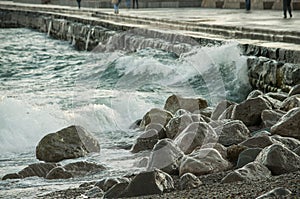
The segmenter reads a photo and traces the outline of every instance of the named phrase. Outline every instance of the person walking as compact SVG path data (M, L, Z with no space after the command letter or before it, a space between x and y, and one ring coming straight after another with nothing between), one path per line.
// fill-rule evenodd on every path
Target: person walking
M291 0L283 0L283 10L284 18L287 18L287 10L289 13L291 19L292 17L292 13L291 4Z
M138 0L133 0L133 3L132 8L135 8L135 3L136 5L137 10L139 8L138 4Z
M78 9L82 8L81 7L81 0L77 0Z
M251 0L245 0L246 10L246 11L250 11L251 7Z
M114 12L115 14L119 14L119 5L121 1L122 0L112 0L112 4L114 5Z

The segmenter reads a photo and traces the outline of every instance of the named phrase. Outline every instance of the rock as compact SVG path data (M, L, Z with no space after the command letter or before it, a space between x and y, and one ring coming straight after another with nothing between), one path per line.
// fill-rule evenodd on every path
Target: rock
M213 148L217 150L221 155L224 159L227 159L227 148L221 144L219 143L209 143L207 144L206 144L200 147L195 149L196 150L198 150L202 148L204 149L205 148Z
M232 119L236 120L240 120L247 126L255 126L260 124L261 122L261 115L262 111L266 110L271 109L271 104L261 97L257 97L255 98L254 98L246 100L238 105L236 105L232 113Z
M179 170L179 175L181 176L186 173L191 173L195 175L202 175L207 174L214 173L227 170L230 166L229 162L222 158L221 154L215 149L209 148L204 148L206 149L201 149L194 152L184 157L181 162Z
M300 94L296 94L298 95L294 95L290 97L289 97L283 101L281 106L280 109L285 111L289 111L294 108L300 107Z
M250 132L246 126L241 121L237 120L233 120L228 122L223 125L216 128L215 129L216 133L219 135L219 139L218 142L225 146L229 146L235 144L237 144L245 140L250 137Z
M102 166L97 164L83 161L78 162L70 163L62 167L57 167L53 169L47 174L46 179L65 179L74 177L79 176L89 175L90 174L99 172L105 170L105 167Z
M66 170L62 167L57 167L53 169L47 174L46 179L65 179L72 178L74 177L71 172L70 172Z
M259 96L263 96L264 95L262 91L258 90L254 90L252 91L248 94L247 99L250 99L255 98Z
M269 92L264 95L267 96L268 96L272 98L280 101L283 101L289 96L285 93L271 92Z
M42 138L42 139L38 144L36 148L36 155L37 159L47 162L57 162L62 160L67 159L82 157L89 153L94 152L100 152L100 147L99 142L89 133L86 130L79 126L71 126L54 133L49 134Z
M178 117L182 115L186 114L190 115L192 113L184 109L178 109L175 113L173 117Z
M253 162L249 163L243 167L236 170L228 174L223 178L221 182L224 183L229 183L233 182L251 180L249 181L254 181L262 179L266 179L270 177L271 177L271 173L266 166L256 162Z
M13 179L20 179L23 177L21 176L17 173L9 173L11 174L7 174L2 177L2 180Z
M285 113L284 111L278 110L264 110L261 115L262 120L264 125L264 127L269 128L276 124L279 120Z
M238 159L237 163L236 168L240 168L251 162L252 162L256 159L257 155L263 150L260 148L249 148L247 149L246 149L240 153Z
M144 157L142 158L138 161L138 162L134 164L134 166L142 168L140 167L146 167L148 164L148 157Z
M252 132L253 133L253 137L266 136L271 136L271 133L269 131L265 130L258 130L260 131Z
M280 109L282 105L283 102L279 100L273 98L267 95L264 95L263 98L264 99L270 103L272 108L275 109Z
M300 94L300 84L298 84L293 87L292 88L289 92L288 96L292 96L295 95Z
M199 114L209 118L211 118L212 112L213 112L213 108L211 107L206 107L206 108L194 111L193 113L195 114Z
M275 135L271 136L272 140L279 143L283 144L289 149L293 151L295 149L300 146L300 141L294 138L288 137L283 137L279 135Z
M166 173L157 169L153 171L139 173L139 174L135 176L124 191L120 196L121 197L134 197L148 195L157 194L161 194L166 191L174 189L174 183L172 178Z
M233 110L235 109L236 105L232 105L230 106L219 116L218 120L231 119L232 117Z
M18 179L35 176L45 178L48 172L49 172L54 168L60 165L52 163L35 163L26 167L17 173L9 174L3 176L2 180L11 179Z
M255 161L256 161L264 165L275 175L279 175L290 172L296 171L300 169L300 157L292 151L280 144L274 144L262 150L260 154L257 157Z
M181 159L184 155L182 151L175 145L171 139L163 139L158 142L154 147L150 155L150 156L147 167L147 171L151 171L155 169L159 169L169 174L178 174L178 170L180 161Z
M160 124L165 127L168 123L173 117L172 113L171 113L168 111L156 108L153 108L145 114L141 122L140 127L140 128L144 129L145 127L151 123L156 123Z
M140 119L136 120L135 122L130 125L129 129L138 129L140 125L142 120Z
M159 138L158 133L155 129L151 129L141 134L137 139L135 143L132 148L131 152L135 153L146 150L150 150L153 149L154 145L158 142Z
M206 100L201 98L184 98L180 96L176 95L172 95L167 99L165 104L164 109L170 111L171 113L175 113L176 111L180 109L184 109L190 112L193 112L208 107L208 104Z
M233 105L237 104L236 103L226 100L222 100L224 101L219 102L212 113L211 118L213 120L218 120L218 119L220 116L229 106Z
M152 130L156 130L158 134L158 138L161 139L167 138L166 137L166 129L162 124L156 123L150 123L150 124L146 126L145 131Z
M201 180L194 175L195 174L189 173L185 173L185 174L181 176L179 181L180 187L181 190L197 188L198 187L202 184Z
M279 198L286 198L293 193L289 190L289 189L281 187L277 187L279 188L276 188L256 198L257 199L262 199Z
M98 187L96 186L92 188L87 191L86 191L84 195L89 198L101 198L103 195L103 191Z
M232 145L228 147L227 150L227 159L231 162L235 164L236 164L236 163L241 152L245 150L246 148L247 150L247 147L242 145Z
M120 198L120 197L123 192L127 187L129 183L130 182L120 182L122 183L118 183L114 185L106 192L105 193L103 196L103 198L108 199Z
M300 156L300 146L295 149L292 151L295 153L299 156Z
M192 123L193 123L193 120L190 114L184 114L177 117L172 118L169 122L166 127L166 133L167 137L171 139L175 138L177 134L181 133L186 127Z
M265 135L261 135L259 136L255 136L248 139L239 144L239 145L251 148L264 148L273 144L274 144L274 142L270 136Z
M292 109L290 111L283 116L282 117L275 125L271 127L271 134L277 134L282 136L293 137L299 139L300 139L299 122L300 124L300 107Z
M191 124L183 131L183 132L178 135L174 141L181 150L186 154L188 154L192 152L196 147L201 146L204 144L211 143L216 143L218 139L217 135L215 131L209 124L202 122L196 122Z
M105 192L112 188L115 185L121 183L125 183L129 184L129 180L126 178L105 178L95 183L95 186L99 187L99 188Z

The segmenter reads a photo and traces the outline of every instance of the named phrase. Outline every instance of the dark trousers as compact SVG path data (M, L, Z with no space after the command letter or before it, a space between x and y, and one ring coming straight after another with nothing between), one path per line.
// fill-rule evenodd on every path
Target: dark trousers
M283 0L283 7L284 17L288 16L287 15L287 9L290 15L291 16L292 16L291 5L291 0Z
M81 0L77 0L78 7L80 10L81 6Z
M248 12L251 8L251 0L245 0L246 9Z
M138 0L133 0L132 8L135 8L135 4L136 4L136 8L138 8Z

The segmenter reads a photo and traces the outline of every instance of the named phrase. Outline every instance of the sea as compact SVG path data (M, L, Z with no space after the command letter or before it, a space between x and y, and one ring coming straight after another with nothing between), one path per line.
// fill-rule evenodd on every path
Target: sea
M76 187L84 182L95 181L105 177L121 176L141 171L137 164L142 158L149 156L149 151L134 154L128 149L142 132L129 128L135 121L142 118L146 112L153 108L163 108L167 98L173 94L194 98L199 97L205 98L209 102L209 106L213 107L222 100L226 99L237 102L242 101L251 90L247 75L247 57L242 55L236 41L230 41L221 45L194 46L191 50L180 55L149 47L130 51L118 50L106 52L93 51L77 51L71 42L56 40L43 33L34 30L22 28L14 29L0 29L0 178L9 173L18 172L30 164L39 162L35 156L35 148L43 136L74 124L81 126L94 135L99 142L101 147L100 153L93 154L77 159L61 161L62 165L77 161L85 161L94 162L105 166L107 170L96 174L64 180L48 180L37 177L32 177L24 179L0 180L0 198L32 198L58 190Z

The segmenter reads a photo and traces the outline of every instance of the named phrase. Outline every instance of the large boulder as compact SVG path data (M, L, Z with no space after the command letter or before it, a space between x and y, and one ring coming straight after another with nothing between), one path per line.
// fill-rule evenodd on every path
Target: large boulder
M290 137L283 137L279 135L272 135L271 137L275 144L276 143L280 143L282 144L289 149L293 151L294 150L298 147L300 146L300 140Z
M164 109L170 111L171 113L175 113L176 111L180 109L184 109L190 112L193 112L208 107L208 104L206 100L201 98L184 98L180 96L176 95L172 95L167 99L165 104Z
M260 154L257 157L255 161L256 161L264 165L275 175L279 175L290 172L296 171L300 169L300 157L292 151L285 147L281 144L274 144L262 150Z
M290 90L288 95L291 96L295 95L300 94L300 84L295 85L291 90Z
M11 179L23 178L30 177L34 176L41 177L45 178L48 172L52 171L51 170L60 165L53 163L35 163L26 167L17 173L13 174L8 174L4 176L3 176L2 180Z
M64 179L73 178L74 176L73 174L62 167L56 167L53 169L47 174L46 179Z
M157 130L153 129L150 129L140 135L137 139L133 146L131 151L134 153L141 152L139 151L149 150L153 149L154 145L158 142L159 138L159 136Z
M262 120L265 128L269 128L276 124L279 120L286 112L279 110L264 110L261 115Z
M42 139L38 144L36 148L36 155L37 159L47 162L57 162L66 159L70 159L75 158L82 157L89 153L94 152L100 152L100 147L99 142L89 133L83 128L79 126L74 126L74 125L63 129L55 133L49 134L42 138Z
M246 149L240 153L238 159L237 163L236 168L240 168L244 166L249 163L254 161L258 155L262 150L261 148L249 148L247 149Z
M257 199L263 199L280 198L289 198L289 197L292 193L289 189L282 187L278 187L274 189L273 189L270 191L256 198Z
M247 99L250 99L255 98L259 96L263 96L264 95L262 91L258 90L254 90L252 91L248 94Z
M262 111L267 110L272 108L269 102L261 97L258 97L254 98L248 99L238 105L235 106L232 113L232 119L236 120L240 120L247 126L255 126L260 124L261 122L261 115Z
M174 188L174 183L172 177L166 173L157 169L153 171L139 173L139 174L135 176L120 196L121 197L135 197L140 196L157 194L161 194L167 191L175 189Z
M179 175L181 176L185 174L186 173L191 173L195 175L202 175L207 174L214 173L227 170L230 166L230 163L222 157L220 153L215 149L211 148L204 148L206 149L201 149L194 152L184 157L181 162L179 170Z
M193 123L193 118L192 120L191 114L187 113L173 118L169 121L169 122L166 127L166 134L168 138L172 139L176 137L176 135L177 135L183 131L186 127L192 123Z
M218 120L218 119L223 112L230 106L236 104L236 103L226 100L222 100L224 101L219 102L215 108L211 116L211 119L214 120Z
M106 191L102 198L109 199L111 199L120 198L120 197L123 192L127 187L129 183L130 182L119 182L121 183L114 184L110 189Z
M98 187L105 192L112 188L115 185L121 183L125 183L129 184L129 179L127 178L105 178L95 183L96 184L94 185Z
M280 108L281 110L288 111L294 108L299 107L300 107L300 94L296 94L296 95L291 96L286 99L282 102L282 104Z
M240 143L239 145L251 148L264 148L271 145L275 143L273 139L270 136L266 135L258 135L260 136L255 136L248 139Z
M232 117L233 110L236 108L234 107L238 105L235 104L234 105L230 105L219 117L218 120L231 119Z
M188 154L192 152L196 147L201 146L208 143L216 143L218 139L217 135L215 131L209 124L202 122L195 122L191 124L185 129L185 130L178 135L174 141L185 154Z
M300 107L292 109L290 111L283 116L282 117L275 125L271 127L271 134L276 134L284 136L293 137L299 139L300 139L300 132L299 128L300 120Z
M158 135L158 138L161 139L166 138L166 129L162 124L156 123L150 123L150 124L146 126L145 131L152 130L152 129L157 131Z
M219 136L219 140L218 142L225 146L229 146L235 144L237 144L245 140L250 137L250 132L246 126L245 127L244 123L238 120L234 120L228 122L223 125L216 128L215 129L216 132Z
M165 127L168 123L173 117L173 114L170 112L166 110L164 110L157 108L153 108L145 114L140 124L140 128L145 129L147 125L151 124L152 123L160 124Z
M222 180L221 182L224 183L229 183L233 182L250 180L253 181L257 180L264 179L271 177L271 173L268 169L267 167L262 164L256 162L253 162L249 163L243 167L233 171L225 176Z
M163 139L158 142L154 147L150 155L147 168L148 171L151 171L155 169L159 169L169 174L177 174L178 172L179 164L181 159L184 155L184 153L174 144L172 140L168 139Z

